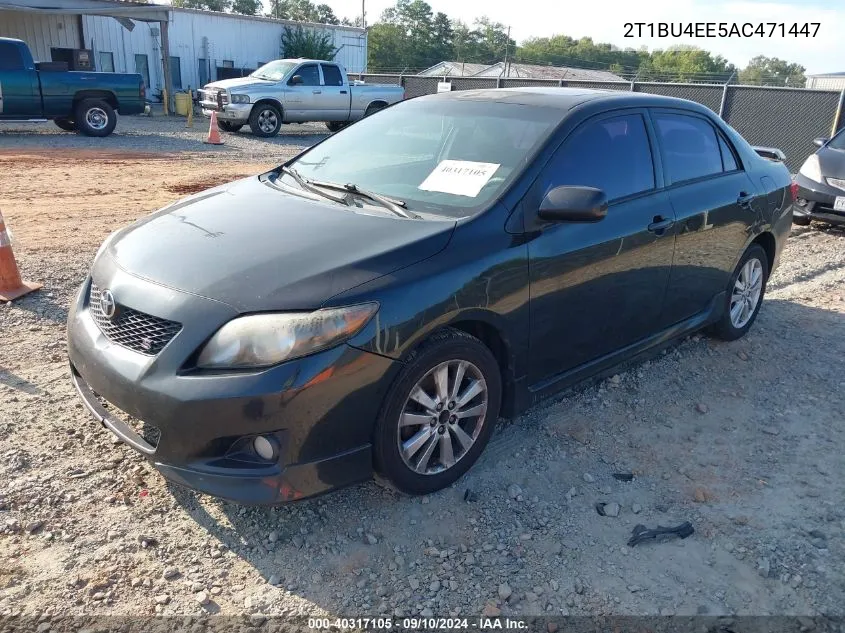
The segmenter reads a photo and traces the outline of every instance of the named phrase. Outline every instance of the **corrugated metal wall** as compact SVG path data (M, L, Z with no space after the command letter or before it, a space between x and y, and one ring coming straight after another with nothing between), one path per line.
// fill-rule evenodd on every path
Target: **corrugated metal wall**
M845 76L833 77L811 77L813 76L807 78L806 89L840 90L845 89Z
M143 72L136 62L136 55L145 55L148 68L150 88L158 91L163 85L160 50L160 37L156 35L159 27L158 23L134 22L134 28L131 32L112 17L94 16L83 16L83 27L86 48L93 49L97 71L102 69L100 53L112 53L115 72Z
M79 48L80 38L77 16L68 15L37 14L24 12L10 11L0 11L0 37L8 37L17 38L28 42L33 55L37 61L51 61L50 48Z

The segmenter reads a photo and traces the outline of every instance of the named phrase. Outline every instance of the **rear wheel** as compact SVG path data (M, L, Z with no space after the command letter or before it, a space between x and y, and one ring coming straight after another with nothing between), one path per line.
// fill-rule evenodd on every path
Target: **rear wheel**
M58 118L54 120L54 124L61 129L65 131L72 132L77 132L77 127L75 123L72 119L68 118Z
M253 108L249 118L249 125L254 135L265 138L276 136L280 131L282 123L282 114L278 107L267 103L263 103L257 105Z
M235 133L239 131L243 126L243 124L234 124L226 121L222 121L218 119L218 127L222 130L228 132Z
M482 453L494 429L499 413L501 397L501 376L497 362L488 348L477 339L461 331L448 329L435 334L410 355L401 373L388 393L377 424L374 450L376 469L401 491L413 494L425 494L439 490L453 483L467 471Z
M767 253L759 244L752 244L745 253L731 277L727 290L726 304L723 316L712 328L714 334L719 338L729 341L738 339L745 335L755 321L764 297L766 284L769 273Z
M75 121L80 132L88 136L101 137L105 137L112 133L117 123L117 116L111 105L104 101L99 99L85 99L78 103L75 109Z
M372 104L367 107L364 116L366 117L370 116L383 109L386 107L384 104Z

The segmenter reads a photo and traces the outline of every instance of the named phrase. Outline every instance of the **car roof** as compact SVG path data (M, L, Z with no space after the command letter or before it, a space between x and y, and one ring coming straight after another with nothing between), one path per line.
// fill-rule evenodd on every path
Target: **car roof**
M505 88L452 91L419 97L423 99L485 101L551 108L567 111L587 102L605 102L615 108L626 107L678 107L698 111L707 110L702 104L682 99L658 95L625 91L559 87L523 87L519 88Z

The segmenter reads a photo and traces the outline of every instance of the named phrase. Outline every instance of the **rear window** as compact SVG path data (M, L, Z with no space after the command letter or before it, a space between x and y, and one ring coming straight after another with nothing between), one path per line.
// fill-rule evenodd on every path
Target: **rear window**
M18 45L8 42L0 42L0 71L5 70L23 70L23 62Z
M324 64L322 66L324 80L325 86L343 86L344 84L341 72L337 66Z
M698 117L675 114L656 113L654 118L665 156L665 167L671 183L677 183L723 172L722 157L716 132L709 123Z

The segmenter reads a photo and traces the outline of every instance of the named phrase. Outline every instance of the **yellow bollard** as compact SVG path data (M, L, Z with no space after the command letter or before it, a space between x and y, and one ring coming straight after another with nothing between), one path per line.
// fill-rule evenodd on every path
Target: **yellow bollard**
M188 109L186 128L193 128L193 104L192 100L189 104Z

